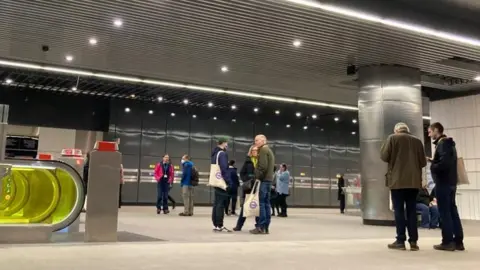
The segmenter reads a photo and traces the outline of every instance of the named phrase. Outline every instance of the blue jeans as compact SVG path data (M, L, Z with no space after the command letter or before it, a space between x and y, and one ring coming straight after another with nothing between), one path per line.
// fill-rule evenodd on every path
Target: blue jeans
M439 212L437 206L430 206L430 207L422 203L417 203L416 206L416 211L421 213L421 219L422 219L421 223L421 227L424 228L437 228L439 224Z
M395 222L396 226L397 238L397 242L404 243L407 239L406 234L407 229L409 236L408 242L417 242L418 240L417 215L416 217L416 198L418 193L418 189L392 189L391 194L394 211Z
M170 186L168 182L168 180L164 180L162 178L157 184L157 199L156 206L158 210L168 211L168 197Z
M269 227L271 219L271 207L270 198L272 182L270 181L262 181L260 185L259 196L260 212L260 216L256 218L256 227L260 229L267 230L269 229Z
M463 243L463 238L464 238L462 225L461 222L456 204L456 186L442 185L437 184L435 187L435 193L437 200L438 208L440 216L442 223L442 244L446 244L455 243L459 244Z

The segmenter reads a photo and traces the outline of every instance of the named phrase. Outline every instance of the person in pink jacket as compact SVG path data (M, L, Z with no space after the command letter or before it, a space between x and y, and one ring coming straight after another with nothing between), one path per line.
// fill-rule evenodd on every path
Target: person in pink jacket
M169 190L174 180L174 170L173 166L170 162L169 154L164 154L162 162L157 164L154 170L154 176L157 182L157 203L156 201L157 214L160 214L163 209L164 214L169 214L168 206L168 202Z

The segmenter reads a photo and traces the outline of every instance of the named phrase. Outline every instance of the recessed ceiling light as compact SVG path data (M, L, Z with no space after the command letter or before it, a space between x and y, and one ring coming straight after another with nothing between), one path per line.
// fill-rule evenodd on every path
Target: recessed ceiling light
M228 66L222 66L221 69L222 72L225 73L229 71L229 70Z
M269 126L269 123L264 124L267 126Z
M169 114L173 117L175 116L175 113L171 112L173 113Z
M357 120L355 119L352 120L353 123L357 123Z
M66 55L65 57L66 61L70 62L73 61L74 57L71 55Z
M313 114L312 117L312 119L317 119L317 115L315 114Z
M196 118L197 117L194 113L192 116L192 118Z
M303 44L302 43L300 40L297 39L293 41L293 46L298 48L299 47Z
M258 108L254 108L254 112L258 112L260 110Z
M301 117L301 113L299 112L297 112L296 115L297 117Z
M237 108L237 106L236 105L232 105L231 108L232 110L236 110Z
M278 111L277 109L275 112L276 115L279 115L280 113L279 109Z
M480 76L478 76L476 77L475 78L476 81L480 81Z
M207 107L213 107L213 103L211 102L210 101L207 105L209 106Z
M129 107L126 107L125 109L125 113L126 111L127 113L131 111Z
M6 84L10 84L14 82L13 81L12 79L6 79L5 82Z
M232 122L236 122L236 119L234 118L233 117Z
M334 119L335 122L338 122L339 120L338 116L337 118L336 116Z
M123 25L123 21L119 19L115 19L114 21L114 25L118 27L121 27Z
M308 129L308 126L303 126L303 129L306 130Z
M183 102L186 106L189 102L188 99L184 99Z
M153 110L149 110L148 112L149 114L153 114L155 112Z
M357 133L354 131L350 133L353 135L355 135Z
M71 90L73 91L77 91L77 87L72 87Z
M216 118L214 115L213 120L217 120L217 116Z
M89 44L92 45L96 45L98 42L99 41L95 38L90 38L89 40Z
M163 97L159 96L158 98L157 96L157 100L160 102L163 101Z
M290 128L291 126L292 125L288 124L287 123L286 128Z
M130 96L131 98L135 98L136 97L135 94L131 94Z
M324 130L322 127L321 131L323 132Z

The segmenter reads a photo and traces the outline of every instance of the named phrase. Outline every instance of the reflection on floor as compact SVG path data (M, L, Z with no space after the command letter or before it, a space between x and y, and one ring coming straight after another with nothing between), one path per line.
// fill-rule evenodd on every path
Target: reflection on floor
M196 208L194 217L178 217L179 209L168 215L156 215L154 207L126 207L121 209L119 227L121 242L112 244L87 244L75 241L81 233L70 239L73 243L64 239L60 244L46 245L30 245L0 246L0 257L3 265L9 265L10 269L21 270L29 269L44 270L67 269L71 270L90 269L119 269L123 270L166 269L203 269L216 270L257 269L375 269L446 269L453 267L460 269L478 269L478 254L480 250L480 226L474 222L466 222L465 227L467 251L450 253L433 251L430 246L439 242L440 230L421 230L420 235L420 252L403 252L386 250L386 245L394 240L394 228L363 226L359 217L338 215L336 210L306 209L291 209L288 219L273 218L270 235L252 236L246 231L253 226L252 220L248 220L244 231L237 233L215 233L211 232L210 208ZM236 221L236 217L226 217L225 224L232 228Z

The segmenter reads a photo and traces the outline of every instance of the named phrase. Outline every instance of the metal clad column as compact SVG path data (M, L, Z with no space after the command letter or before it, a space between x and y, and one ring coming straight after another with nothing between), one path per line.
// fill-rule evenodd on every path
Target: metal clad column
M85 228L85 242L113 242L117 241L118 212L118 204L119 188L121 173L121 153L117 151L118 147L116 143L110 142L97 142L94 150L90 153L89 168L88 195Z
M0 104L0 161L5 159L5 153L6 143L7 131L8 119L9 109L9 105L4 104Z
M387 136L393 133L395 123L404 122L409 126L412 134L423 140L422 100L419 70L411 68L398 66L378 65L359 68L359 112L362 190L362 213L363 223L367 225L394 225L393 213L390 209L390 197L389 190L385 184L385 176L388 167L380 158L380 149Z

